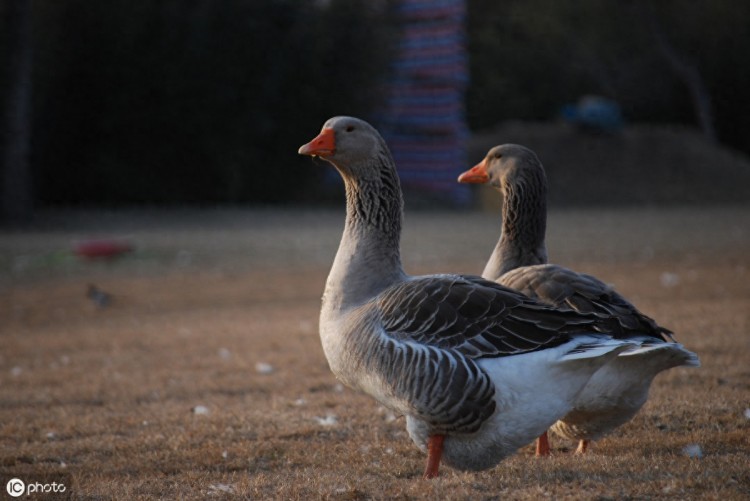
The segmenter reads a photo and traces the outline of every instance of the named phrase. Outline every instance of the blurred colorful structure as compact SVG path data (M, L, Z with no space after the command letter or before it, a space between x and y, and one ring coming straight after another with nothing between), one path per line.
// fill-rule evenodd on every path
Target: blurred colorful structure
M468 70L464 24L466 13L465 0L401 0L396 7L396 14L400 23L401 34L392 68L392 76L388 84L386 106L378 116L378 126L391 148L405 190L423 194L429 199L446 199L458 205L468 203L469 193L466 187L457 183L456 178L466 164L465 145L468 134L464 109L464 94L468 81Z

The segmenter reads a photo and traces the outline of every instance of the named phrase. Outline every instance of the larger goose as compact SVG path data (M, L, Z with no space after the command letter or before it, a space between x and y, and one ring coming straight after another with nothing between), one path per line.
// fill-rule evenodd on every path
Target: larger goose
M595 440L630 420L646 402L651 383L658 373L677 366L700 366L698 357L673 340L671 332L658 325L610 287L594 277L548 263L545 243L547 182L543 166L534 152L520 145L506 144L492 148L481 162L459 176L459 181L467 183L488 183L502 193L503 199L501 236L482 274L484 278L495 281L555 307L616 318L618 323L613 336L637 343L639 347L624 352L608 363L593 376L576 400L574 409L552 427L557 434L580 442L576 452L584 454L590 441ZM537 455L550 454L546 432L537 443Z
M403 270L399 254L403 204L400 183L388 148L378 132L366 122L352 117L335 117L326 122L318 136L298 150L300 154L320 157L334 165L346 184L346 219L342 238L325 286L319 324L322 345L331 370L346 385L365 392L390 409L406 416L408 433L417 446L428 453L424 478L437 477L440 460L461 470L486 470L530 441L572 408L572 402L594 372L629 345L597 332L611 329L609 318L550 308L513 290L478 277L455 275L408 276Z

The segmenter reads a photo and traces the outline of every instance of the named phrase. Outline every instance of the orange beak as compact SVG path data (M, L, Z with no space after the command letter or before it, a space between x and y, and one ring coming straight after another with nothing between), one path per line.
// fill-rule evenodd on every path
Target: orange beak
M335 153L335 134L333 128L324 128L316 138L299 148L298 153L302 155L317 156L325 158Z
M487 172L486 165L486 159L481 162L470 169L462 173L458 178L458 182L462 183L481 184L487 183L489 180L489 176Z

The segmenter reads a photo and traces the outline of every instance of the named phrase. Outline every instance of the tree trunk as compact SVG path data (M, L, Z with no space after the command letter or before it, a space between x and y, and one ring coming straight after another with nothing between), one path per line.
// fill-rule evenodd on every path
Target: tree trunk
M4 123L4 150L2 170L2 219L12 223L24 222L31 217L33 208L32 181L29 159L31 131L32 61L32 0L9 0L6 6L6 25L9 51L8 78Z
M705 136L712 141L717 141L711 96L696 64L683 54L680 54L669 40L666 34L658 22L651 6L643 10L651 33L655 40L659 53L663 57L677 77L686 85L690 94L698 123Z

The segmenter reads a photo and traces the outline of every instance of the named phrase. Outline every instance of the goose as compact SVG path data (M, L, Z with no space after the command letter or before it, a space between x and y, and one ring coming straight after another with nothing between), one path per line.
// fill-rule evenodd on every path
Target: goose
M637 347L625 351L597 371L577 398L573 410L553 425L552 430L558 435L579 442L575 453L584 454L591 443L632 419L647 400L651 383L660 372L677 366L698 367L700 363L698 356L674 341L673 333L645 315L612 288L595 277L553 264L547 264L547 253L545 241L547 181L542 163L533 151L521 145L505 144L491 148L481 162L459 176L458 181L464 183L489 184L503 194L501 236L481 275L551 306L580 312L613 317L618 321L613 336L636 343ZM546 431L537 441L537 457L551 453Z
M368 394L394 413L406 416L406 429L413 442L428 455L423 478L437 477L440 463L463 471L489 469L540 434L571 409L574 399L597 369L633 344L612 338L610 318L552 308L511 289L475 276L448 274L409 276L403 269L400 257L403 200L400 183L389 148L375 128L361 119L341 116L327 120L318 136L298 149L300 154L321 158L334 166L345 182L346 212L344 229L324 290L319 321L321 344L331 371L345 385Z

